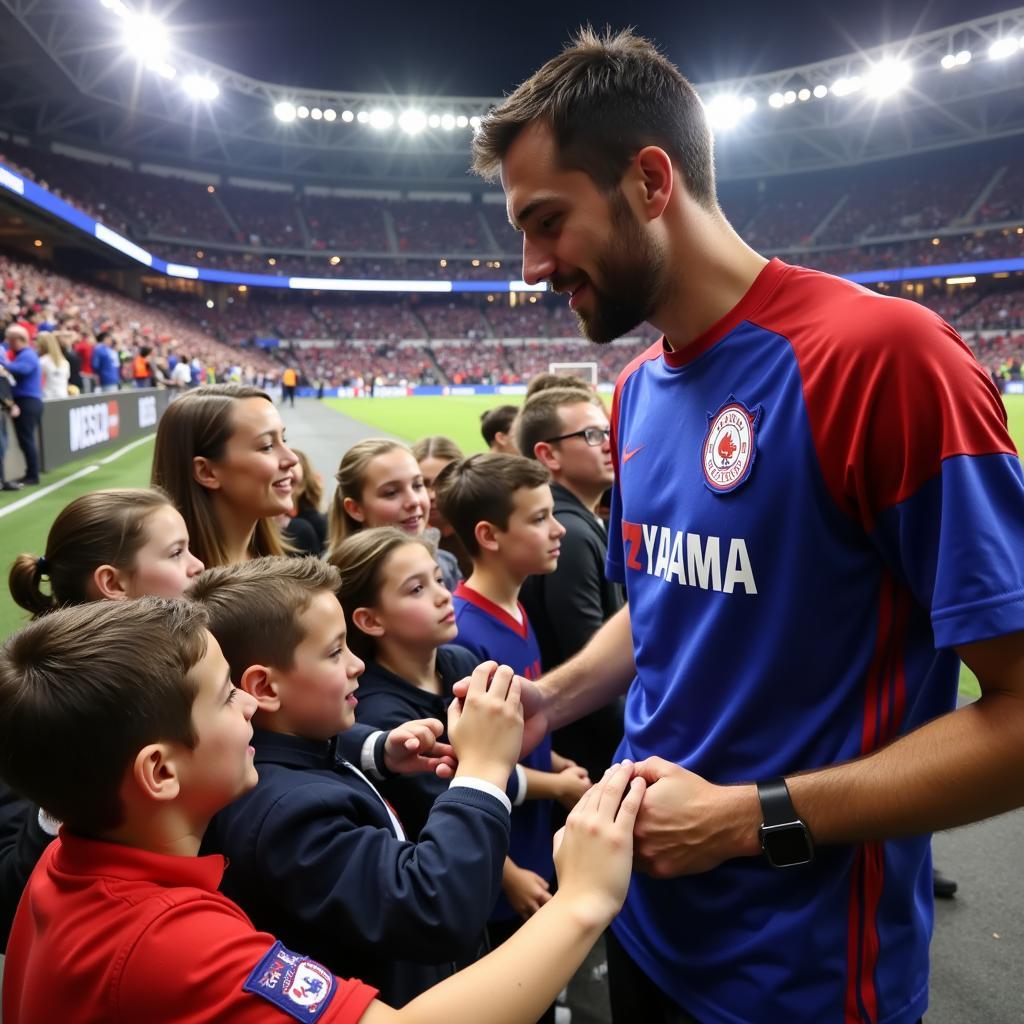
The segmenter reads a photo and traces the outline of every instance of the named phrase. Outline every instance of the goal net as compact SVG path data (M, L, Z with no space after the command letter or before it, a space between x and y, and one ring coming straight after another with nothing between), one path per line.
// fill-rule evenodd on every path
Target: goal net
M599 382L598 377L598 364L594 362L550 362L549 367L549 373L565 376L574 376L579 377L588 382L591 386L596 388Z

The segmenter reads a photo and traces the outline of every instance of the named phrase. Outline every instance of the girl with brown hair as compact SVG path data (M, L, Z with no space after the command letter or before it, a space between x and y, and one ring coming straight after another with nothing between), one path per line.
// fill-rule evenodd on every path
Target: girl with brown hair
M285 429L272 399L260 389L236 384L206 385L186 393L169 405L158 425L151 482L169 493L185 520L196 553L208 567L235 563L266 555L289 554L291 549L282 539L274 517L291 512L298 459L285 442Z

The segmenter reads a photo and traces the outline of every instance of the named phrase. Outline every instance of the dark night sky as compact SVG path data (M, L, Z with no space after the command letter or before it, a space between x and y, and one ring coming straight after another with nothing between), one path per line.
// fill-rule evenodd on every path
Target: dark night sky
M537 0L500 4L484 0L435 3L380 0L148 0L151 12L165 15L180 47L258 78L298 86L407 94L499 95L511 88L557 51L574 27L584 21L621 27L630 24L657 41L690 79L699 82L770 70L813 61L1009 8L1013 0L959 0L790 0L781 4L754 0L721 0L697 4L678 2L575 2L571 0ZM146 0L134 0L136 10L146 9Z

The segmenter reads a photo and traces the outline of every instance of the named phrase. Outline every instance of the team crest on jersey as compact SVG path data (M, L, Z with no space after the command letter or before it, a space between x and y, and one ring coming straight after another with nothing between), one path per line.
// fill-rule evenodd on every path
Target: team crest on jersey
M739 487L749 478L756 456L756 435L762 411L761 405L752 410L730 394L728 401L717 412L708 414L708 430L703 443L701 457L705 485L713 492L719 494L729 493Z
M299 1021L316 1022L330 1003L335 993L335 979L333 973L317 962L287 950L280 942L276 942L249 976L242 989L263 998Z

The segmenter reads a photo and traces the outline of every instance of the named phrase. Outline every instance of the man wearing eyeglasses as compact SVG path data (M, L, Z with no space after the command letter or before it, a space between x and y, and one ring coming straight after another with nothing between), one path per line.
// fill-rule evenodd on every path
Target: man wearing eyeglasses
M595 511L602 496L614 480L608 417L598 396L576 388L553 388L536 393L523 406L517 426L517 442L522 453L543 463L551 473L555 516L565 528L557 570L553 573L527 579L520 596L538 638L545 673L581 650L602 624L623 606L622 588L606 578L607 529ZM599 778L611 762L623 732L622 703L619 699L555 732L553 742L558 751L586 768L593 778Z

